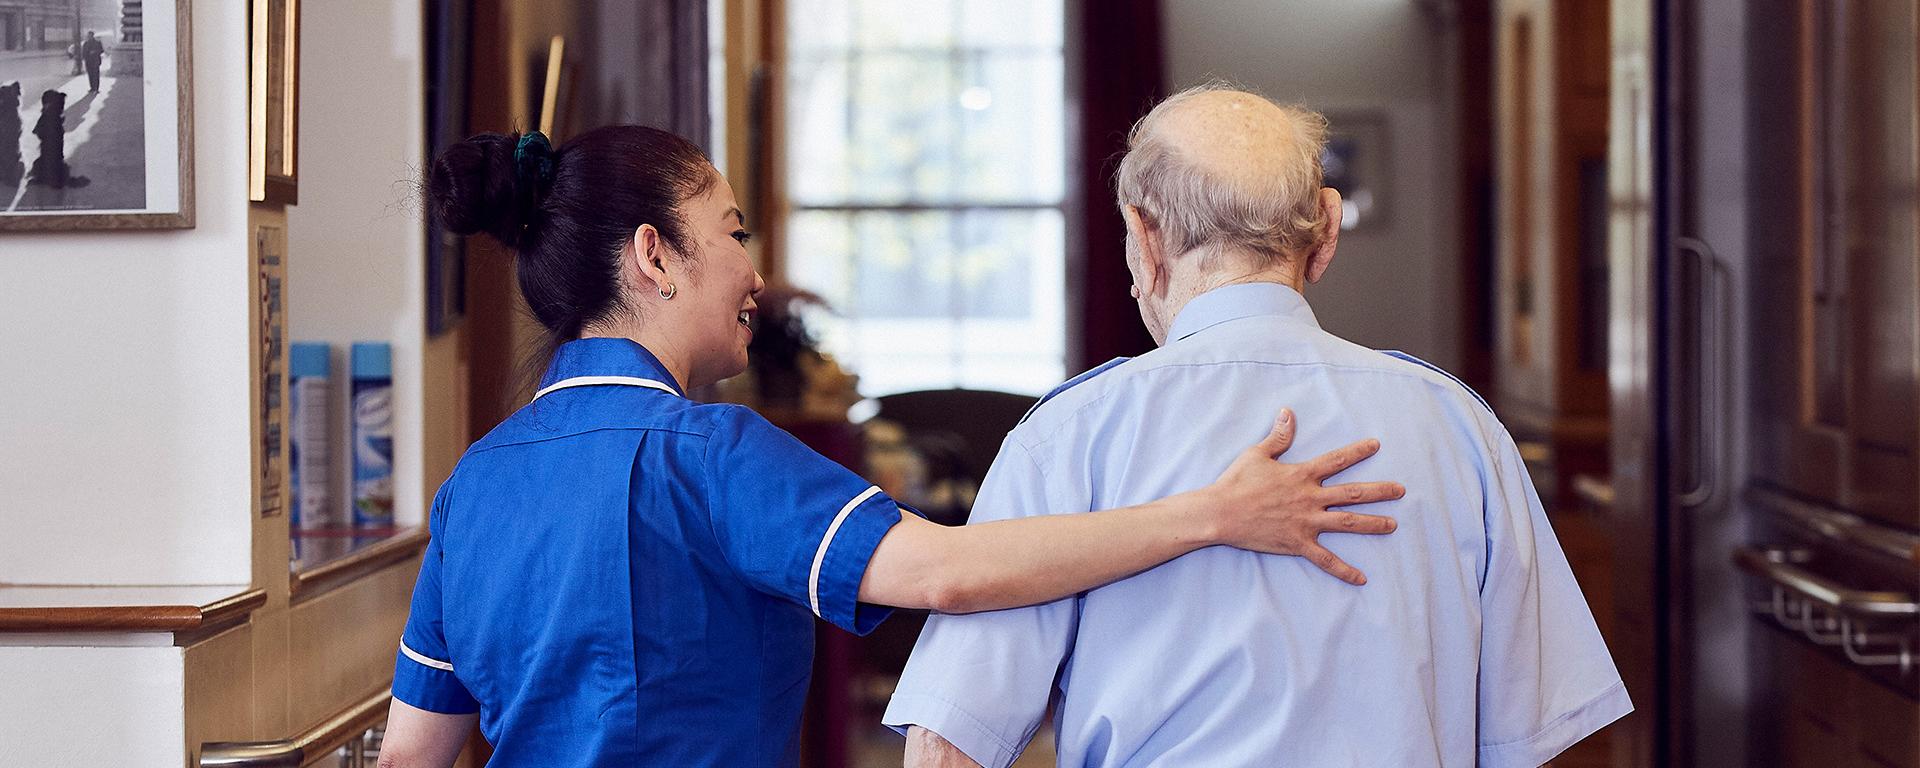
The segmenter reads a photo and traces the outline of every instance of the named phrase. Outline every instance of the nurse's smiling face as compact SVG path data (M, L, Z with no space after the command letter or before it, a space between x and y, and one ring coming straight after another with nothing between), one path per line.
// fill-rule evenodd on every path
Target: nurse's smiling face
M715 171L713 182L704 193L684 200L679 210L686 232L690 254L673 253L650 225L639 228L626 255L638 273L630 285L634 295L631 303L640 308L639 341L657 354L686 388L700 387L742 373L747 365L747 347L752 338L751 321L757 307L753 299L765 286L753 265L745 245L750 237L731 185Z

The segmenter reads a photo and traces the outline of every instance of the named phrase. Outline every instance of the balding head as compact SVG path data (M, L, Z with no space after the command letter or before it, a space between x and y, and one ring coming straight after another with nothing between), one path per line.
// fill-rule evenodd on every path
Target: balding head
M1135 272L1137 290L1163 294L1158 306L1149 306L1150 295L1141 296L1143 317L1158 339L1172 315L1191 295L1244 277L1296 284L1317 279L1329 258L1337 230L1338 195L1323 188L1321 157L1328 129L1324 117L1305 108L1278 104L1262 96L1213 84L1187 89L1160 103L1133 127L1117 176L1117 201L1129 221L1129 265ZM1162 263L1143 268L1139 261L1148 252Z
M1283 106L1255 94L1211 85L1183 91L1159 104L1134 126L1118 175L1118 204L1137 206L1165 236L1170 255L1183 256L1194 250L1244 251L1247 256L1275 261L1301 256L1315 244L1326 222L1320 198L1323 175L1320 157L1326 140L1326 122L1320 115L1300 107Z

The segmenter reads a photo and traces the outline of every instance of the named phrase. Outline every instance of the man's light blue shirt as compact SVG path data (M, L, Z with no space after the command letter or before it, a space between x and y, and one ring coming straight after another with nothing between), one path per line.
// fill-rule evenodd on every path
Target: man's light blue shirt
M1359 347L1322 331L1302 296L1282 284L1262 283L1223 287L1193 299L1175 318L1167 345L1055 394L1009 434L980 492L973 521L1126 506L1205 486L1264 434L1283 405L1299 414L1292 462L1371 436L1383 441L1379 455L1329 482L1395 480L1407 487L1407 497L1363 510L1396 517L1399 531L1386 537L1327 535L1321 541L1370 577L1366 587L1345 585L1302 559L1212 547L1079 596L1035 607L968 615L935 615L922 634L883 722L928 727L989 768L1005 768L1024 750L1053 697L1060 766L1536 766L1632 709L1627 694L1509 435L1480 399L1445 373L1412 359Z

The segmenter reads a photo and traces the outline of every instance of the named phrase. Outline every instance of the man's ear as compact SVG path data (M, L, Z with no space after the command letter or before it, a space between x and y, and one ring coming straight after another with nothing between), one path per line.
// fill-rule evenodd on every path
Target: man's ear
M649 291L660 291L671 282L667 272L664 243L658 230L650 223L638 227L622 255L623 260L635 269L635 289L642 297Z
M1128 235L1138 245L1139 263L1133 266L1135 282L1139 294L1136 298L1154 295L1165 287L1166 265L1164 259L1164 253L1158 230L1147 221L1146 216L1136 205L1122 206L1122 213Z
M1343 208L1340 193L1332 188L1322 188L1318 197L1324 220L1315 244L1309 254L1305 276L1308 283L1316 283L1321 279L1333 260L1340 232Z

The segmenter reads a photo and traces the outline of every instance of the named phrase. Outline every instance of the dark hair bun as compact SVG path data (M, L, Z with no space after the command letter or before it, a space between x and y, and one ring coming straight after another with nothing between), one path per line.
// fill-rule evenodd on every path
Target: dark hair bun
M514 155L518 136L486 132L452 145L435 160L430 172L427 190L433 210L442 226L454 234L468 235L485 232L509 247L518 248L527 224L536 213L527 197L530 190L519 189Z

